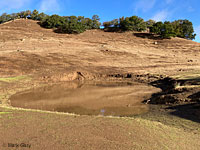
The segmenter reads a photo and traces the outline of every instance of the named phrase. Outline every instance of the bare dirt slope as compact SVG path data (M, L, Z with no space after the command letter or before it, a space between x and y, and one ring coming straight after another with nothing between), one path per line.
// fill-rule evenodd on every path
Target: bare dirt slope
M56 149L60 150L69 149L128 149L161 150L165 149L198 150L200 137L199 127L191 131L179 126L173 126L176 122L182 123L178 117L173 117L171 125L167 125L163 123L142 118L120 118L89 116L83 116L60 114L45 112L36 112L28 110L18 110L2 107L1 103L7 104L10 95L22 90L31 88L46 83L77 80L82 82L86 80L113 80L114 77L121 81L130 79L131 81L135 79L146 82L150 78L160 79L163 76L179 75L185 73L200 72L200 44L195 42L183 39L177 38L161 40L145 33L135 33L131 32L121 33L111 33L98 30L87 31L78 35L57 34L50 29L41 28L37 22L30 20L21 20L23 19L0 25L0 128L0 149L18 149L8 147L8 143L18 144L22 143L31 144L31 149L35 150L44 149ZM190 124L191 120L186 120L187 124Z
M108 74L113 71L122 72L148 73L165 74L176 74L181 71L191 71L200 69L200 44L192 41L184 40L186 39L175 38L168 40L151 39L151 36L145 35L138 33L126 32L128 33L110 33L98 30L91 30L79 35L70 35L54 33L51 29L42 29L35 21L29 20L18 20L0 26L0 63L1 69L0 73L2 76L28 74L41 74L46 75L61 74L76 71L89 73ZM156 41L159 44L155 44Z

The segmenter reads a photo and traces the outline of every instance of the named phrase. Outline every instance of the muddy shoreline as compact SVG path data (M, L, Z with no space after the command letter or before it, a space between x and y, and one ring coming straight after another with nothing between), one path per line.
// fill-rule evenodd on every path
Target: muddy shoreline
M159 88L163 90L162 91L157 93L154 93L150 99L142 101L145 103L149 105L150 109L148 113L140 115L137 116L143 118L153 121L157 121L167 125L174 126L179 128L183 128L186 130L198 132L199 131L200 115L200 98L199 77L195 78L183 79L175 79L169 77L155 81L148 83L151 85Z
M139 114L129 115L130 118L140 118L152 121L160 122L165 125L183 129L190 132L199 133L200 113L200 103L198 97L198 93L200 90L198 87L194 87L190 88L191 85L197 85L199 84L198 80L177 80L169 77L165 77L161 76L161 78L156 75L131 75L131 78L124 78L123 75L117 74L110 78L96 80L95 84L104 87L105 83L107 83L106 87L107 86L112 87L113 83L119 86L130 86L134 84L134 82L140 83L153 86L161 90L160 92L156 92L152 94L149 98L144 98L143 101L144 104L147 105L149 110L145 113ZM37 85L37 82L35 82L35 89L39 88L44 87L48 85L53 85L56 83L52 82L51 84L43 82L43 86L40 84ZM82 81L77 80L74 82L83 84L84 82L91 83L95 83L92 80ZM73 88L76 88L78 84L76 86L72 84ZM1 106L10 106L9 102L8 104ZM9 83L12 85L17 83ZM130 110L129 106L126 107ZM177 84L179 86L177 89ZM179 87L183 86L183 88Z
M118 85L125 85L123 84L130 85L134 83L134 82L141 83L155 87L162 90L158 92L152 94L151 98L144 98L143 101L144 104L149 105L150 110L146 115L150 114L156 116L161 112L167 112L163 115L173 115L181 117L186 119L193 120L196 122L200 122L200 117L198 113L199 103L199 98L198 96L200 89L198 86L199 84L199 78L191 79L180 80L174 79L170 77L165 77L161 75L152 75L148 74L144 75L138 75L131 73L112 73L114 74L103 75L108 77L106 78L101 78L101 75L94 77L99 80L86 80L86 77L82 75L80 76L85 80L81 80L78 77L75 82L80 83L88 82L86 83L95 82L98 86L98 84L107 83L111 82L110 86L112 86L112 83L118 83ZM0 102L3 103L3 106L9 106L9 96L13 95L15 90L14 91L4 99L5 100ZM31 82L34 83L31 87L41 87L42 84L36 80ZM56 84L48 81L43 82L43 86ZM7 83L8 87L15 85L17 83ZM28 82L23 85L30 84L30 81L26 81ZM16 89L20 89L20 86L16 86ZM173 110L177 110L177 112L173 113ZM20 92L23 91L22 88L21 88ZM145 116L144 114L140 116Z

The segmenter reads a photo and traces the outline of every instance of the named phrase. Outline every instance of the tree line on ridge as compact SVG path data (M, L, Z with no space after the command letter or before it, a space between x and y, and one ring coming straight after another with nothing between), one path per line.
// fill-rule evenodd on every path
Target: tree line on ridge
M32 11L28 10L17 13L8 14L4 13L0 16L0 24L13 20L23 18L25 18L39 21L41 26L45 28L54 29L56 33L57 31L58 33L77 34L82 33L87 30L96 29L100 29L101 25L102 25L105 31L113 32L124 31L137 31L139 32L148 31L155 34L160 35L161 38L165 38L178 37L192 40L195 39L196 34L194 34L194 30L192 22L186 19L184 20L176 20L172 22L168 21L162 22L157 22L153 20L143 21L145 20L137 16L126 17L122 17L118 19L114 19L110 21L104 22L103 23L103 24L100 23L100 19L98 15L93 15L92 18L86 18L83 16L61 16L54 14L56 15L48 15L44 13L40 13L36 10Z

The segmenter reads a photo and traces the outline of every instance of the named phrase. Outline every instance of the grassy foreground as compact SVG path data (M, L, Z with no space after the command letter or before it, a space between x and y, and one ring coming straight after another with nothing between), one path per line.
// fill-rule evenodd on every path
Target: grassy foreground
M53 113L38 111L20 110L0 107L1 114L0 125L0 132L2 133L0 136L0 142L7 146L7 143L25 143L31 145L31 149L50 149L53 147L60 150L65 149L120 149L163 150L169 150L173 149L180 150L198 150L200 137L200 133L188 131L181 128L166 125L157 121L153 121L141 118L129 118L125 117L123 118L113 117L91 116L85 116L71 115L59 113Z

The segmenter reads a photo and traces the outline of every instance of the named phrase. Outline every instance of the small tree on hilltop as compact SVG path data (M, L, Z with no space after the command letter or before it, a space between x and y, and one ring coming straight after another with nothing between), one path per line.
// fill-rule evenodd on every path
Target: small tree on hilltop
M153 25L150 29L150 31L159 35L163 38L168 38L175 37L176 35L174 27L170 22L167 21L163 23L162 22L158 22Z
M141 31L146 30L146 24L142 18L135 16L131 16L133 17L127 17L124 19L125 18L120 18L120 22L119 25L122 30L129 31Z
M9 14L5 13L3 13L0 17L0 24L8 21L11 20L11 16Z
M108 29L107 28L111 27L112 23L111 21L107 22L103 22L104 29Z
M50 17L49 16L42 12L43 13L38 14L38 16L37 20L41 21L42 23L46 18Z
M40 13L36 10L34 10L31 14L31 19L35 20L39 20L38 16L39 14Z
M100 24L100 19L98 15L93 15L92 20L92 29L100 29L101 23Z
M91 28L92 30L93 23L92 19L88 18L85 18L83 22L82 22L85 26L85 28L90 30Z
M59 31L61 33L76 34L78 34L84 32L86 30L86 26L82 23L84 20L84 18L82 17L78 17L78 18L75 16L70 16L68 17L63 17L65 18L65 22L63 24L59 26L57 31Z
M194 34L194 31L192 22L191 22L188 20L177 20L173 22L172 21L173 27L174 25L175 31L177 36L182 38L191 39L191 40L195 39L196 34Z
M151 19L147 21L146 22L147 28L151 29L149 28L153 27L153 25L157 22Z
M157 22L154 24L153 25L151 28L150 26L150 32L161 35L161 31L163 24L162 22Z
M169 22L168 21L164 22L164 23L161 29L161 37L164 38L169 38L177 36L176 35L173 25Z
M54 15L46 17L46 19L42 21L42 26L46 28L57 28L62 25L65 21L64 18L58 15Z

